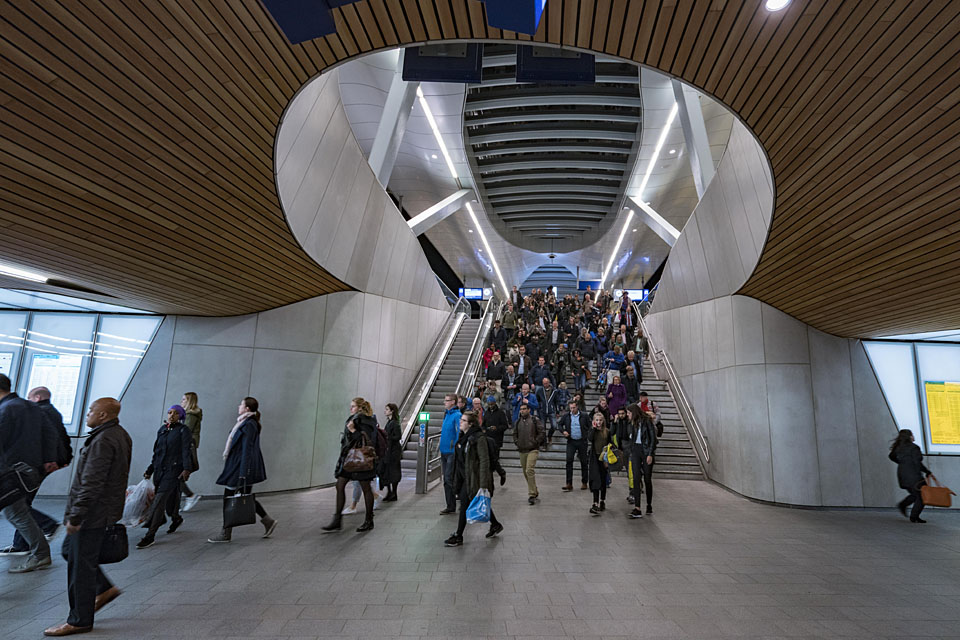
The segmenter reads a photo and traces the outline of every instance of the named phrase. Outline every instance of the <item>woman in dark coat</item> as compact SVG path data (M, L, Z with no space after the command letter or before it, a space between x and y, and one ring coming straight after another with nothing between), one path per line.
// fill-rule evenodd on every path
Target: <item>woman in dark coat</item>
M402 476L401 465L402 454L401 447L402 432L399 420L399 410L396 404L390 403L385 406L385 415L388 421L384 429L386 434L387 448L385 459L382 464L380 474L380 486L387 489L387 495L383 498L384 502L397 500L397 488Z
M912 503L913 507L909 516L910 521L916 523L926 523L919 516L923 509L923 503L921 495L921 487L927 484L926 478L936 478L923 463L921 450L915 443L912 431L908 429L899 430L898 436L892 444L888 458L897 463L897 475L899 486L907 491L909 495L897 505L901 513L907 518L906 510Z
M342 513L346 502L345 489L347 484L352 481L358 481L361 487L365 504L365 521L356 531L365 532L373 529L374 494L370 483L377 475L377 463L375 459L372 469L361 471L348 471L344 469L345 458L352 448L376 447L377 428L370 403L358 396L350 402L350 415L347 420L341 439L341 451L335 468L336 486L336 508L335 515L331 523L321 529L324 533L328 533L341 530Z
M494 492L493 467L487 437L482 429L478 416L472 411L466 411L461 416L459 437L454 450L454 461L453 465L454 487L460 501L460 509L457 531L444 541L446 547L463 546L463 534L467 523L466 512L470 504L481 488L487 490L492 498ZM485 537L492 538L503 530L502 524L497 519L491 506L490 527Z
M600 456L606 446L611 440L606 418L602 412L594 411L591 421L591 427L588 437L588 482L593 495L593 503L589 511L592 516L599 516L601 512L605 510L605 500L609 477L608 462L600 460Z
M152 461L143 477L148 479L153 476L156 494L148 517L147 534L136 544L136 549L144 549L153 545L156 533L165 520L164 511L168 514L173 521L167 533L174 533L184 521L179 514L180 494L180 483L187 480L193 468L193 462L191 450L192 438L190 431L182 422L186 411L179 405L173 405L168 409L166 422L160 427L154 445Z
M260 446L260 436L262 428L260 421L259 404L255 398L245 397L238 406L238 419L228 435L227 442L223 453L224 469L216 481L217 485L225 486L224 500L237 493L237 489L249 489L252 485L265 481L267 476ZM264 528L263 538L269 538L275 530L278 522L267 515L259 501L255 501L256 512ZM231 541L232 529L224 526L219 535L207 539L211 543L227 543Z

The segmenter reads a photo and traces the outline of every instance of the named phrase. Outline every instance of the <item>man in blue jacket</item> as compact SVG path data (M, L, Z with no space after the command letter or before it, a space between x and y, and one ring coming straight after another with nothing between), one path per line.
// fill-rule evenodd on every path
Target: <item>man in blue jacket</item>
M456 513L456 493L454 489L453 466L454 451L459 435L461 413L456 404L457 394L446 394L444 400L445 412L441 430L439 449L441 456L441 461L445 501L445 508L439 513L443 515Z
M559 428L567 439L566 454L566 483L561 490L567 492L572 491L573 467L574 456L578 457L581 473L581 489L585 491L588 487L588 467L587 463L588 437L590 426L590 419L585 413L581 413L577 402L573 400L568 403L569 411L560 419Z
M519 417L520 409L521 405L530 405L531 413L535 414L539 413L539 404L535 394L531 392L530 384L524 383L521 387L521 391L516 395L512 401L513 407L513 423L515 423Z

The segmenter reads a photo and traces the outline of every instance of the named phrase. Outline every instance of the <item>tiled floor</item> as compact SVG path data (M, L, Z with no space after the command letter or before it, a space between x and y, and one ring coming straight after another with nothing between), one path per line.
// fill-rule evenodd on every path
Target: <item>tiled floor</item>
M455 527L455 517L437 515L441 499L438 490L421 499L404 486L401 501L380 510L373 533L353 533L362 516L347 517L353 527L341 534L320 536L318 528L330 518L333 497L330 489L265 497L264 506L281 522L273 539L261 540L259 525L238 530L231 545L209 545L204 539L219 526L219 502L202 502L176 535L159 534L157 544L106 570L124 591L96 617L96 638L274 637L595 638L960 637L960 512L927 512L928 525L911 525L894 511L816 511L778 508L751 503L706 482L662 481L657 486L654 517L628 521L623 480L615 480L607 513L592 519L587 492L561 493L556 477L541 479L541 504L528 507L523 480L514 475L494 497L494 509L507 528L499 539L485 540L481 525L469 527L465 547L446 549L441 542ZM0 574L0 638L37 638L47 625L66 619L65 564L56 556L54 569L21 576ZM39 500L37 506L53 515L62 509L63 501ZM10 526L0 520L0 535L6 541Z

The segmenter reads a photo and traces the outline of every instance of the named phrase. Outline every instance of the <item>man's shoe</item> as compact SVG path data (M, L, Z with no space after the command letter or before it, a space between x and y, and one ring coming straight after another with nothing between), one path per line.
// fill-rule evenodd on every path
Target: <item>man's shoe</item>
M178 517L174 518L172 523L170 527L168 528L167 533L170 534L174 533L182 524L184 520L183 518L178 516Z
M455 547L463 545L463 537L453 534L444 541L444 546L449 547Z
M195 494L192 496L190 496L185 499L184 504L182 511L187 512L194 508L201 498L200 494Z
M589 510L590 515L593 516L599 516L600 514L600 510L597 504L593 504Z
M19 550L21 549L15 549L12 545L0 549L0 556L24 556L29 554L29 549Z
M643 517L643 513L642 512L639 508L635 508L629 515L628 513L628 517L632 519L638 519Z
M532 496L529 496L528 500L528 504L531 505L535 505L536 503L536 497Z
M227 543L231 542L232 532L233 531L229 530L223 529L218 535L208 538L207 543Z
M321 528L322 533L329 533L339 531L342 529L341 518L336 516L331 522L331 523Z
M455 509L454 509L445 508L438 513L441 515L447 515L456 513Z
M51 531L44 534L47 541L52 540L58 533L61 526L60 524L56 524Z
M150 547L155 544L155 539L152 537L143 537L136 545L136 549L145 549Z
M646 509L646 513L647 515L651 515L653 513L652 510L652 506L649 504L647 504Z
M357 528L356 532L366 532L374 529L374 524L373 520L365 520L361 526Z
M587 490L588 488L588 484L586 483L582 483L581 488L581 490Z
M95 601L95 605L94 612L98 611L107 604L118 597L122 592L117 587L113 586L106 591L96 596Z
M562 487L562 491L567 492L569 492L573 490L573 489L572 485L568 484L569 485L565 485Z
M83 627L77 627L66 623L47 628L44 632L44 636L51 636L55 637L71 635L90 632L93 630L93 626Z
M265 531L262 538L267 538L271 537L275 530L278 524L276 520L272 518L265 518L260 522L263 524Z
M30 557L23 562L19 564L11 566L8 570L8 573L14 574L25 573L48 568L52 565L52 561L50 557L39 559L35 557Z
M490 528L488 532L485 536L486 538L490 538L494 537L498 534L503 531L503 526L499 522L495 524L491 524Z
M505 473L500 473L500 486L502 486L505 484L506 480L506 473L504 472Z

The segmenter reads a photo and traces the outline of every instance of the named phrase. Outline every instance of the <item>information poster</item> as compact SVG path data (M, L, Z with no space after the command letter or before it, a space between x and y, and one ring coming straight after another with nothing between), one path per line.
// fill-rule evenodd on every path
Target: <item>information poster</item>
M10 376L14 352L0 352L0 373L5 375Z
M960 444L960 382L940 381L925 381L925 392L932 444Z
M83 356L71 354L33 354L28 387L30 389L40 386L46 386L51 391L51 403L63 414L64 424L72 424L74 410L83 362Z

